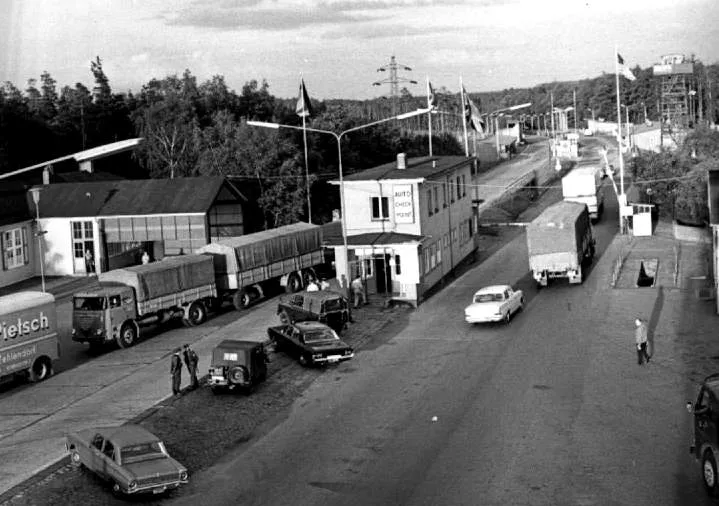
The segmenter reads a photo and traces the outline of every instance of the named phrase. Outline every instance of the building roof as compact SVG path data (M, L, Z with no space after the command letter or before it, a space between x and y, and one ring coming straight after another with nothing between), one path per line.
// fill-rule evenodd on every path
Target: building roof
M0 226L17 223L33 219L34 205L31 198L29 202L26 197L27 189L21 184L3 182L0 189Z
M222 177L198 177L188 178L83 182L77 183L60 183L41 186L39 209L41 218L62 217L98 217L204 213L210 208L221 189L225 186L241 198L241 194ZM28 191L28 205L34 205Z
M344 177L344 182L355 181L392 180L415 179L428 179L445 172L473 162L474 157L454 156L436 156L432 157L406 158L406 169L397 169L397 160L356 173ZM339 181L333 181L334 184Z
M347 236L347 242L349 246L381 246L406 243L420 242L425 238L422 236L392 232L376 232L374 233L366 233ZM324 238L326 246L342 246L343 242L342 237L331 236Z

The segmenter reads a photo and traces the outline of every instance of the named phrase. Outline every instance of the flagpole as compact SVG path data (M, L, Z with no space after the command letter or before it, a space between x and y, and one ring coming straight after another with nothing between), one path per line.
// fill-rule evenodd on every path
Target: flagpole
M310 188L310 182L308 160L307 134L306 127L306 114L302 114L302 125L305 163L306 183L308 222L312 223L311 201ZM304 102L304 83L301 75L300 95L303 105L303 110L306 110L307 106Z
M465 103L465 97L464 93L463 80L460 74L460 89L461 101L463 124L464 141L465 149L465 156L469 157L468 137L467 126L467 118L466 112L470 105Z
M627 203L624 200L624 164L622 150L621 119L620 88L618 61L618 49L615 44L615 70L616 92L617 122L617 133L618 151L620 174L620 196L619 200L620 210L619 223L621 235L623 232L623 218L621 212L621 207Z
M426 76L427 88L428 106L429 104L428 111L428 125L429 147L429 157L433 156L432 143L432 122L431 111L432 107L430 99L430 85L428 76Z

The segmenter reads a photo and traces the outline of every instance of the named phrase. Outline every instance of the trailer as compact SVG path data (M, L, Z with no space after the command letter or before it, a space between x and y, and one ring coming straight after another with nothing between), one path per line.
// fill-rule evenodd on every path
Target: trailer
M539 286L546 286L551 278L567 278L571 284L581 283L583 279L582 265L586 262L591 262L595 252L595 241L586 204L574 202L561 201L544 210L544 212L529 224L526 231L529 265L535 280Z
M597 166L581 166L573 169L562 178L562 187L563 199L567 201L583 203L587 205L591 220L598 220L603 210L604 202L604 194L601 178L602 169Z
M122 348L132 346L137 340L143 327L153 324L162 324L174 318L181 318L186 326L196 326L206 321L208 308L214 307L218 298L212 259L202 255L185 255L163 259L158 262L112 270L98 275L99 288L73 294L73 325L72 336L75 341L89 343L91 347L98 347L114 340Z
M299 222L269 230L237 237L228 238L206 245L199 249L198 253L210 256L214 259L215 278L220 300L230 300L238 310L248 307L258 300L264 297L270 284L278 282L288 292L296 292L304 288L311 279L316 279L314 268L324 262L321 227L313 224Z

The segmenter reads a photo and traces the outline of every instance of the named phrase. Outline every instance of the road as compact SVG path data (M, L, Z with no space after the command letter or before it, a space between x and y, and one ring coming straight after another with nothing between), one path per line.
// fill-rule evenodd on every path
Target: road
M340 369L342 375L321 376L308 388L283 421L249 447L241 447L217 465L194 475L190 485L171 504L342 505L507 505L626 505L701 504L705 500L687 453L688 431L684 403L685 383L679 376L663 376L661 367L638 368L631 343L631 311L620 322L611 315L633 310L608 287L612 258L600 258L618 226L616 200L611 197L603 221L596 227L600 255L581 287L558 283L538 293L528 272L524 233L423 305L408 319ZM462 321L462 310L478 286L508 281L525 291L526 307L509 325L469 326ZM651 310L656 298L651 292L637 301L640 311ZM652 393L655 386L661 387L661 395Z

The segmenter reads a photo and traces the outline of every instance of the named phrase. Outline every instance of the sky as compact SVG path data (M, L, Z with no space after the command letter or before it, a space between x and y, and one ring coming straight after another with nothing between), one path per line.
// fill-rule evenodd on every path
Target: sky
M719 63L719 0L0 0L0 82L9 81L24 90L27 80L48 71L61 87L79 82L91 87L90 61L99 55L114 92L138 91L148 80L190 71L202 82L219 73L237 93L247 81L267 79L272 94L278 97L296 97L301 75L312 98L368 99L390 93L389 83L373 87L373 82L389 79L389 72L377 72L395 56L398 63L412 69L398 71L399 78L416 80L419 84L399 83L416 96L425 95L427 77L434 87L458 91L460 76L469 93L527 87L542 83L589 78L614 71L615 45L627 64L647 67L659 62L662 54L674 53L693 54L705 63Z

